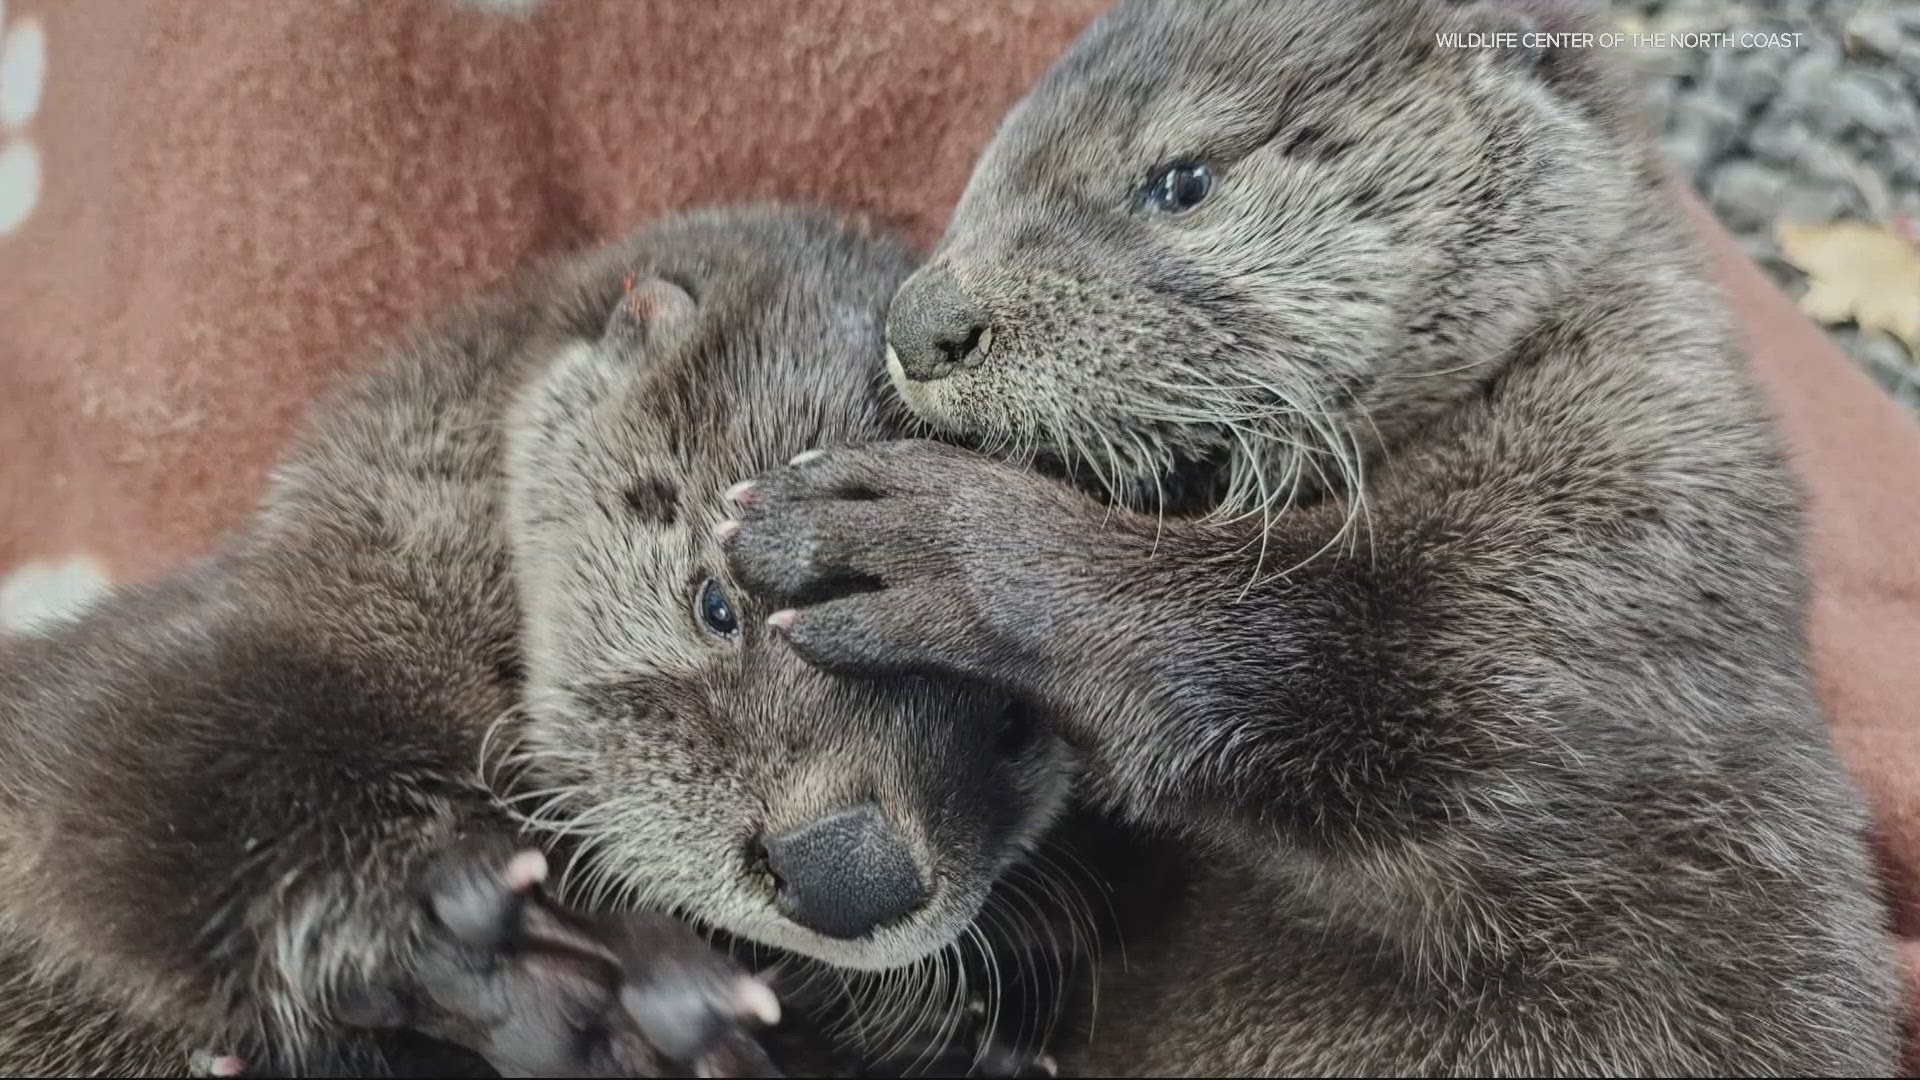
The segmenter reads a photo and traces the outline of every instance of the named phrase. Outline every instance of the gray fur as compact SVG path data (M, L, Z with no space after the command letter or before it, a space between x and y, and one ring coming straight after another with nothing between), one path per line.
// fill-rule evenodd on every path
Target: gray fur
M1402 1074L1887 1075L1896 1065L1894 957L1866 846L1863 805L1831 751L1807 670L1801 504L1712 290L1601 54L1589 49L1514 55L1433 46L1439 30L1582 27L1559 5L1124 2L1097 23L1011 115L985 154L935 258L901 290L890 317L894 378L905 400L934 427L1017 459L1051 460L1119 505L967 452L918 442L837 451L763 477L730 550L738 574L759 593L796 607L789 639L816 664L858 674L938 673L980 679L1036 699L1089 758L1091 796L1127 820L1182 839L1173 907L1101 970L1096 1024L1064 1064L1087 1075ZM1177 217L1147 213L1139 195L1161 166L1196 159L1215 169L1210 198ZM933 356L925 329L973 307L990 330Z
M508 508L525 628L529 721L519 754L528 787L552 794L536 818L585 839L606 895L697 912L703 921L743 937L858 969L896 968L942 949L971 921L996 878L1031 845L1066 799L1066 759L1057 741L1038 737L1009 758L992 746L1007 699L998 694L969 696L914 680L874 686L824 677L771 638L762 621L770 611L733 586L713 527L721 522L717 496L735 477L769 468L811 445L868 440L900 431L871 366L879 351L879 316L894 282L869 274L867 292L781 294L782 280L809 268L777 264L699 291L701 306L780 313L781 335L745 339L736 325L688 324L645 347L660 359L649 369L589 347L568 350L521 398L512 416ZM870 799L898 824L936 893L919 912L868 937L840 941L806 930L775 912L764 873L738 854L759 835L785 831ZM709 576L726 586L740 615L740 639L702 636L692 614L694 595ZM831 265L813 272L859 282L858 267ZM672 476L670 493L652 481Z
M876 944L832 943L849 961L902 962L962 931L988 875L1044 823L1062 793L1030 780L1048 744L1004 768L991 745L1004 697L916 683L883 692L840 683L757 641L726 649L701 641L683 590L709 546L691 509L732 470L768 468L812 442L885 435L881 385L871 374L883 303L910 267L902 250L814 215L770 211L689 217L588 256L542 268L496 297L465 306L408 340L323 403L278 470L258 512L201 564L154 586L121 591L73 623L0 653L0 1014L0 1074L179 1075L193 1050L236 1051L256 1067L357 1074L427 1066L356 1024L408 1025L463 1043L505 1068L656 1074L668 1067L632 1027L699 1013L652 990L722 993L728 969L686 930L628 919L597 931L540 900L508 897L498 863L525 822L496 796L569 783L599 799L553 841L559 855L592 834L569 868L578 880L807 952L815 941L772 923L744 842L755 826L807 814L865 784L910 828L947 890L928 914ZM951 755L945 772L888 749L891 738L918 739ZM523 618L511 571L517 547L534 601ZM859 747L863 769L844 776L823 756ZM534 707L521 715L523 630ZM628 990L603 982L611 958L623 963ZM948 821L944 798L972 808Z

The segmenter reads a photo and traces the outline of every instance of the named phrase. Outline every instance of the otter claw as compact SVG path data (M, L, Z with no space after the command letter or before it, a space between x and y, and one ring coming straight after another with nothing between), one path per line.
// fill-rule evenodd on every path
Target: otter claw
M685 993L682 987L628 985L621 992L621 1002L653 1046L670 1058L682 1061L704 1062L712 1056L708 1049L724 1041L713 1028L729 1020L750 1021L769 1026L778 1022L780 1011L777 999L764 984L745 976L717 1003L700 996Z
M424 876L428 939L400 985L368 998L379 1007L367 1026L406 1027L475 1051L503 1075L658 1076L720 1068L728 1075L771 1075L771 1065L748 1030L779 1010L769 991L709 947L691 928L668 916L646 913L590 920L574 915L544 894L549 864L539 851L512 851L498 840L489 840L442 855Z
M764 1026L776 1026L781 1020L781 1008L778 998L767 984L753 978L742 979L737 991L734 1003L742 1016L752 1017Z
M247 1068L245 1060L235 1055L217 1055L210 1052L201 1052L193 1055L189 1071L195 1075L220 1078L239 1077L245 1075Z

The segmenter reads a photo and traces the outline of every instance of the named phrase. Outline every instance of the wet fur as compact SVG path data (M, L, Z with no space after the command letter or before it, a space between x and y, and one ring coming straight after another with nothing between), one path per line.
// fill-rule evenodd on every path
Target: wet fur
M907 402L938 430L1021 461L1054 458L1117 507L1007 467L927 447L839 453L767 479L768 503L747 516L738 562L770 593L817 585L820 567L787 551L845 551L832 570L883 583L881 591L799 596L793 643L824 666L873 674L928 670L988 679L1042 702L1090 757L1090 795L1128 822L1178 839L1189 853L1160 864L1179 895L1100 972L1098 1009L1066 1065L1085 1074L1887 1074L1894 1069L1896 980L1859 797L1830 750L1807 665L1802 508L1722 312L1603 54L1578 50L1530 57L1434 47L1436 31L1583 27L1564 4L1300 3L1123 3L1098 22L1012 114L984 156L936 256L894 302L895 322L944 274L991 318L990 344L940 381L895 380ZM1143 213L1138 193L1163 165L1199 158L1216 169L1210 200L1174 219ZM1182 484L1204 491L1200 516L1161 498Z

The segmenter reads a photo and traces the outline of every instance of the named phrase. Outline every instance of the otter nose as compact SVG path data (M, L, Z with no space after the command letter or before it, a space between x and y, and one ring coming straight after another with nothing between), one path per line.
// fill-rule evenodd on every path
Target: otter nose
M915 274L898 290L890 306L887 331L888 344L906 377L918 382L942 379L961 368L979 365L991 345L991 328L985 312L972 302L944 266L931 266Z
M876 805L862 803L763 842L768 866L778 880L777 903L789 918L824 935L842 939L858 937L911 912L924 903L928 894L908 849Z

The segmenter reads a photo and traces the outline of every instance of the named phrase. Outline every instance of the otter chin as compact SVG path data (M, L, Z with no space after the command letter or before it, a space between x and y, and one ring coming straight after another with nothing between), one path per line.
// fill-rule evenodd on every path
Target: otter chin
M778 885L746 879L735 888L701 888L677 903L665 894L655 894L654 902L667 906L697 923L748 946L763 946L842 968L875 973L907 967L950 948L973 925L983 909L997 874L972 874L961 880L947 878L925 901L892 921L872 926L852 936L825 933L785 915L777 895ZM633 873L646 873L643 867L635 866Z

